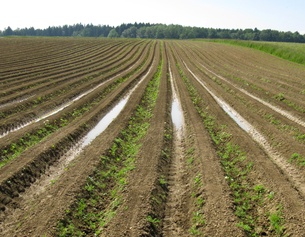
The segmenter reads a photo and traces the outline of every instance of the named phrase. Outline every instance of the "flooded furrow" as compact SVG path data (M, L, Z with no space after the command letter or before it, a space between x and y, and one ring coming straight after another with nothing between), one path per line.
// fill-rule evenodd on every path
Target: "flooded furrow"
M42 177L27 190L22 196L24 200L26 200L31 197L31 199L43 192L46 188L52 184L52 181L57 180L63 173L74 159L78 157L83 150L98 136L103 133L106 129L122 111L133 93L138 87L145 79L152 69L152 65L147 73L143 76L140 80L113 108L100 120L98 124L89 131L85 137L60 158L56 165L50 167L47 173Z
M0 109L5 107L10 106L17 103L20 103L29 99L35 96L36 95L32 95L24 98L21 97L20 99L15 99L11 101L7 102L3 104L0 104Z
M181 103L179 97L177 86L172 74L170 65L169 64L170 82L171 80L172 97L171 118L173 123L174 129L174 145L173 149L174 149L172 161L169 169L168 180L168 196L165 210L165 214L163 232L163 236L177 236L185 234L186 231L180 223L183 223L185 214L182 207L184 199L182 197L186 195L186 185L184 181L185 179L186 172L185 168L183 144L184 132L184 117L182 108Z
M305 197L305 179L300 175L299 171L292 166L288 161L275 150L272 147L265 137L254 127L235 110L229 105L224 101L219 98L208 88L206 84L195 75L184 62L187 69L193 76L208 92L225 112L246 132L250 135L252 139L258 143L265 151L266 153L282 171L287 177L291 182L294 187Z
M184 119L183 112L181 104L178 93L176 82L174 81L170 66L169 64L170 76L171 82L172 96L172 100L171 115L172 121L174 125L176 131L179 136L182 136L184 123Z
M89 94L105 84L106 83L114 79L131 70L134 66L135 65L133 65L126 70L118 74L103 82L102 82L96 86L76 97L70 101L66 103L65 103L53 110L40 116L39 117L28 122L19 126L4 133L0 135L0 138L2 138L6 136L11 133L15 132L31 124L38 122L51 116L58 113L59 112L71 105L85 96Z
M268 107L274 111L278 113L292 121L304 127L305 127L305 121L304 121L288 112L263 100L245 90L241 88L240 88L230 81L222 76L217 74L209 69L205 66L201 64L200 64L202 67L212 74L226 82L238 90L252 98L257 101Z

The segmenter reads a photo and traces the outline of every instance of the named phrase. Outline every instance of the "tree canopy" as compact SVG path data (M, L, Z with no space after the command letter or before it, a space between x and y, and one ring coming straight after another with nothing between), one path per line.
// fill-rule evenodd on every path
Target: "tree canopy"
M198 38L221 39L237 39L244 40L267 41L290 42L296 42L305 43L305 35L302 35L298 32L286 32L268 29L263 30L253 29L221 29L198 27L193 27L177 25L156 24L144 23L125 24L125 23L115 27L107 25L94 25L90 24L84 25L79 23L79 24L59 26L51 26L45 29L34 29L33 27L13 30L8 26L4 31L0 31L0 35L5 36L61 36L68 37L72 36L87 37L106 37L115 38L119 37L130 38L142 38L165 39L187 39Z

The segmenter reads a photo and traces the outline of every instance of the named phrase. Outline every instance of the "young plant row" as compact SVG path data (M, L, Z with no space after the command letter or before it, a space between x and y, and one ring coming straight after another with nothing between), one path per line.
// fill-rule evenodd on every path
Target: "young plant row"
M230 73L229 75L226 71L222 73L227 77L235 80L236 82L241 83L248 88L250 88L258 92L259 92L260 97L264 97L268 96L267 100L269 101L273 101L274 104L278 104L283 106L287 106L293 109L298 112L303 113L305 113L305 110L301 103L297 103L302 101L293 101L294 97L293 94L288 95L283 93L273 92L269 91L265 89L256 82L258 81L252 82L250 80L233 75ZM203 60L202 52L201 54L197 51L193 51L196 55L197 56L199 61ZM302 95L303 88L297 88L301 91L296 92ZM206 74L210 76L210 78L214 78L214 74L212 77L210 73L203 72ZM275 83L279 83L277 78L276 80L274 80ZM225 66L221 65L220 65L222 69ZM223 58L222 54L220 58ZM285 84L285 87L287 87L287 84ZM288 88L286 91L287 91L288 94ZM240 65L241 67L244 65Z
M115 216L117 208L122 204L122 193L127 184L127 179L129 172L135 168L135 161L142 144L142 139L147 133L158 95L161 74L162 70L163 62L161 59L158 68L156 72L146 88L140 103L131 117L127 126L114 141L111 147L105 154L100 157L100 162L93 174L88 177L87 181L76 201L67 212L65 217L58 223L57 236L76 236L99 235L103 229L111 220Z
M154 181L154 185L152 190L150 194L150 210L146 217L146 233L148 234L142 236L162 236L163 222L165 217L165 213L166 203L168 196L168 183L169 167L171 162L173 151L173 131L171 119L170 101L171 101L170 93L167 93L166 106L166 121L164 125L162 148L160 153L158 162L157 167L158 172L156 180ZM170 79L167 74L167 83L170 83Z
M137 50L139 52L134 52L137 48L132 51L131 49L129 50L126 49L127 53L122 53L122 56L111 61L106 63L107 64L99 67L101 70L103 67L103 70L99 72L94 72L88 73L82 67L82 74L86 75L85 77L79 80L75 81L71 83L70 81L71 75L65 79L62 79L62 75L59 81L56 82L52 81L52 91L47 91L47 94L42 94L31 100L14 107L15 108L9 108L0 112L0 120L14 114L19 113L26 110L35 108L40 105L55 98L55 97L59 100L66 101L68 96L73 97L75 96L75 91L77 87L82 86L81 91L88 89L88 85L91 88L105 80L105 76L111 76L112 72L115 73L116 71L120 72L122 69L118 71L119 68L122 68L122 65L126 64L125 68L130 67L130 63L136 61L141 55L141 50ZM30 111L28 114L22 117L30 118L35 114ZM50 105L45 105L50 111ZM56 91L54 86L58 86L58 89ZM71 76L75 79L75 74ZM125 58L128 54L130 57ZM8 129L6 124L5 129ZM123 58L123 61L119 61ZM43 108L39 110L45 110ZM20 120L19 123L23 123ZM101 78L102 74L104 76ZM58 102L55 104L59 104ZM58 75L55 76L58 77Z
M183 72L179 64L177 64L181 76L186 85L194 105L211 137L220 160L221 164L226 175L226 180L231 190L234 199L233 201L235 208L235 215L240 219L239 227L243 229L248 236L258 236L273 232L280 236L284 233L284 218L283 220L281 205L277 203L274 197L274 192L269 190L261 184L254 184L249 177L251 171L254 164L248 160L246 154L238 145L231 142L233 135L228 133L225 125L221 125L217 122L217 118L213 117L205 110L206 106L202 98L199 94L197 90ZM197 180L201 180L199 176Z
M124 76L119 78L105 88L101 91L89 101L88 101L77 108L73 109L73 111L67 112L60 117L59 119L55 120L47 120L44 122L42 127L25 134L20 138L9 145L1 148L0 155L1 158L0 163L0 168L7 164L10 161L14 159L20 155L24 151L37 144L59 129L66 127L70 123L76 119L80 119L84 116L86 112L91 110L95 106L99 104L104 98L126 81L143 68L147 62L149 55L148 53L143 61L136 69L131 71Z
M201 160L197 159L198 153L196 156L196 149L194 145L194 137L189 136L185 143L185 164L189 172L189 176L190 188L191 192L189 198L193 204L192 215L191 214L190 226L188 230L191 236L205 236L206 217L203 210L206 203L204 192L204 182L201 171ZM190 127L186 126L186 130L188 131Z
M67 72L76 70L80 72L81 66L88 67L108 59L116 55L123 49L130 44L130 42L126 43L121 42L119 43L104 43L103 40L101 45L97 42L94 44L85 48L80 47L79 48L77 44L69 46L70 52L63 56L57 56L59 57L53 60L49 60L49 58L45 60L40 59L39 63L35 63L34 67L32 63L31 66L21 65L23 66L15 67L19 70L14 70L6 71L6 73L3 77L7 79L3 82L5 85L11 83L16 84L17 81L21 81L25 83L32 81L28 79L33 77L41 80L43 73L45 79L55 75L61 75L61 76ZM42 54L45 54L49 51L46 51Z
M262 118L271 124L279 130L279 131L291 134L295 141L301 144L305 144L305 135L300 129L295 126L289 125L287 124L283 121L278 118L275 118L273 114L268 114L262 115L258 109L256 109L256 114L260 114ZM220 80L215 77L211 77L212 80L224 89L227 93L231 94L249 108L248 103L247 105L248 101L245 98L236 93L229 87ZM303 155L296 152L294 152L291 156L289 160L289 162L294 163L301 167L305 166L305 159ZM199 70L201 70L200 67Z
M28 70L24 72L17 68L14 72L18 72L16 76L8 74L5 76L9 77L3 82L6 82L6 88L11 84L10 89L2 92L1 97L5 95L9 95L21 90L24 91L27 89L33 88L46 83L63 83L62 78L69 73L71 77L71 73L75 75L72 76L80 75L78 76L84 75L84 73L89 73L83 68L99 68L102 61L108 60L110 56L113 59L124 53L124 49L127 49L126 45L123 46L117 48L114 52L108 53L109 50L105 51L108 52L106 56L102 57L96 57L96 61L95 59L94 62L85 62L87 55L83 55L83 57L78 58L78 61L74 62L66 62L59 64L54 64L47 60L47 66L37 69L39 71L34 71ZM93 55L100 56L95 52L91 52L90 57ZM122 52L116 56L115 52ZM22 84L18 84L17 81L23 82Z
M269 114L265 115L261 115L262 117L273 125L279 130L281 131L290 132L291 136L295 139L294 140L301 144L304 144L305 140L305 136L303 132L301 130L294 126L285 124L284 122L278 119L275 119L273 115ZM234 91L234 90L221 80L214 76L207 74L216 84L220 86L228 93L233 95L233 96L244 104L245 104L247 108L249 108L248 101L243 97L239 94ZM299 153L295 152L290 156L289 162L291 162L295 163L299 166L303 167L305 163L305 159L303 155ZM250 86L254 89L256 90L263 91L263 89L252 83L250 83L243 79L234 76L230 76L233 78L244 83L245 85ZM285 95L280 95L282 96L277 96L276 99L281 101L285 101L284 96ZM201 67L197 66L196 66L198 70L199 70L204 73L206 73ZM261 114L260 110L256 109L256 114ZM298 108L295 109L301 112L305 109L303 109L299 110Z

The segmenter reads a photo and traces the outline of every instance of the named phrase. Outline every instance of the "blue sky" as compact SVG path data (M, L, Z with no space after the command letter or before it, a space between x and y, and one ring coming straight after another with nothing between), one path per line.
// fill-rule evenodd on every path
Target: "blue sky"
M176 24L187 26L193 26L217 28L242 29L248 28L269 29L273 29L281 31L298 31L305 35L305 0L209 0L155 0L151 1L139 0L86 0L84 1L74 0L2 0L0 5L1 7L0 22L0 31L9 26L14 29L27 27L44 28L51 26L55 26L80 23L89 24L87 23L116 26L122 23L146 22L153 23Z

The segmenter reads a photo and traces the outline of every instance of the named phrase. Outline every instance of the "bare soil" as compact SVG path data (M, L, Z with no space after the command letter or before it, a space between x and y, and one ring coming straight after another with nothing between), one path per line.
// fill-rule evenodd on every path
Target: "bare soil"
M142 145L133 170L128 173L127 185L121 193L123 199L112 220L103 229L101 236L195 236L246 236L250 235L241 225L235 193L230 185L218 148L196 108L181 71L198 92L200 109L215 119L215 123L230 135L230 143L238 145L245 155L245 161L237 164L241 168L247 168L246 163L252 165L244 180L248 188L263 186L270 197L255 206L249 211L258 223L256 231L262 236L304 236L305 210L305 167L290 160L292 154L296 153L305 158L304 142L305 126L304 128L305 94L304 67L251 49L205 42L173 41L124 41L72 39L24 39L0 40L0 54L5 56L0 59L0 83L3 87L0 102L12 104L0 107L0 112L8 111L25 118L55 106L56 102L44 101L36 108L31 108L31 102L40 95L51 94L64 87L57 86L48 88L50 82L58 83L67 76L67 85L77 78L102 72L94 80L81 83L76 87L71 86L68 92L60 97L61 103L73 95L94 87L106 75L115 75L132 66L128 60L132 59L133 64L140 65L147 55L145 66L96 104L80 118L69 121L67 126L55 132L21 154L0 169L0 236L56 236L58 221L66 216L66 211L76 203L88 178L99 164L101 155L105 154L119 134L127 125L128 121L139 103L147 85L157 69L160 53L163 61L158 97L146 136L141 141ZM132 95L126 107L107 129L71 161L67 160L67 151L75 152L75 146L87 133L151 67L153 69ZM194 75L205 84L210 91L233 108L259 132L269 148L257 142L252 135L243 130L220 106L207 90L196 79ZM184 121L182 137L178 138L171 120L172 89L170 82L175 83L183 111ZM42 127L47 121L43 120L0 139L0 147L4 149L19 140L25 133L34 131ZM76 102L68 108L49 118L51 121L60 120L64 114L90 102L114 82L110 82ZM275 213L280 206L283 230L280 235L270 223L270 213ZM23 91L29 96L35 94L35 98L19 101L23 94L17 88L41 82L41 86ZM17 119L5 120L0 118L1 125L15 127L19 126ZM51 72L55 67L58 71L58 77ZM43 75L48 75L50 80L43 80ZM201 223L194 217L202 218ZM78 68L83 64L83 72ZM120 64L126 65L118 70ZM84 64L87 59L93 61ZM72 79L74 71L76 78Z

